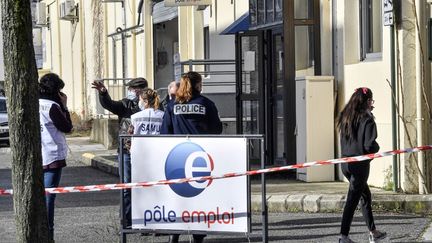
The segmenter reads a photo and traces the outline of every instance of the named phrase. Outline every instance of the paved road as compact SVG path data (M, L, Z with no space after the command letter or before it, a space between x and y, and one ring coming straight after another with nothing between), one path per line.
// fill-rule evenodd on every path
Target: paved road
M56 226L56 242L118 242L118 211L119 193L114 191L107 192L62 194L57 197L56 206L56 216L55 220ZM270 225L270 242L337 242L338 233L340 224L340 214L317 214L289 213L279 214L273 213L269 215ZM431 223L429 218L413 215L406 215L385 213L376 215L376 223L380 229L387 231L391 242L414 242L419 240L426 227ZM117 178L78 163L79 153L74 153L63 173L61 185L78 185L111 183L116 182ZM10 197L1 196L0 201L0 242L14 242L14 227L12 201ZM261 242L260 230L261 226L259 215L254 215L252 222L253 233L248 240L247 236L209 235L206 242ZM10 156L7 148L0 148L0 188L11 188L10 175ZM352 238L359 242L365 242L367 238L367 231L361 218L358 214L352 227ZM132 242L167 242L167 236L152 237L135 234L127 238ZM188 242L188 236L182 236L183 242Z

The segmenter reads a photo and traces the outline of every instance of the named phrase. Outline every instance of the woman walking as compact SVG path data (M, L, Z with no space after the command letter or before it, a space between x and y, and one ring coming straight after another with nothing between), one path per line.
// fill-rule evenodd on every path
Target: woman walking
M376 125L372 113L374 101L372 91L368 88L362 87L355 90L348 103L342 111L338 120L338 126L340 133L342 156L347 157L355 156L378 152L380 147L376 141L377 135ZM375 242L385 238L387 233L376 230L371 205L371 193L367 183L370 167L370 160L360 161L362 162L350 163L341 164L342 172L349 182L349 188L343 213L339 243L349 243L353 242L349 237L349 233L354 213L359 201L362 209L362 213L369 231L369 242Z

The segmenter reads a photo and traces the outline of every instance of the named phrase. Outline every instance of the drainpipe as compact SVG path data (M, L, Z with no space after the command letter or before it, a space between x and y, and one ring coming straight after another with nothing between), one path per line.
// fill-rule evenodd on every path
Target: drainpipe
M96 78L101 78L105 76L105 77L109 77L110 73L109 69L110 71L109 64L110 66L109 59L109 47L108 49L109 43L109 38L104 38L104 53L106 58L104 60L104 70L102 74L101 73L99 77ZM105 3L104 6L104 34L108 33L108 7Z
M136 34L131 31L132 39L132 73L132 77L136 77L137 75L137 70L136 65L137 61L136 48ZM136 6L135 0L132 3L132 19L135 20L136 18L136 10L135 6ZM139 21L137 24L139 25Z
M83 0L80 0L79 4L80 10L79 9L80 19L79 17L80 23L80 49L81 69L81 85L82 93L81 91L82 99L82 113L83 111L82 118L86 120L89 113L88 111L87 100L87 92L85 67L86 65L86 58L84 50L85 41L84 32L85 15L83 11L84 11L83 4Z
M70 57L71 65L71 70L75 70L74 67L74 50L73 46L74 42L74 35L77 33L73 31L74 25L77 23L71 22L70 28L71 34L70 44L71 52L71 59ZM75 77L74 72L71 72L72 86L72 110L76 110L75 103L75 93L76 89L75 84Z
M112 45L113 61L113 78L116 79L117 77L117 60L116 49L117 49L116 45L116 41L115 36L112 36Z
M126 33L122 33L121 35L122 41L122 77L125 78L126 78L127 72L127 50L126 41L127 43L126 37ZM125 29L127 28L126 21L126 1L124 1L122 2L123 14L122 12L123 18L123 29Z
M422 71L421 67L422 63L421 58L422 58L420 46L420 40L422 39L420 30L416 28L416 54L415 59L416 57L416 110L417 118L416 116L417 134L417 146L423 145L423 125L422 102ZM419 189L419 194L425 194L425 181L423 180L424 170L424 156L421 150L418 154L418 165L420 170L418 175ZM423 27L422 22L423 15L422 10L423 2L425 1L419 0L415 1L416 6L417 18L419 27Z
M397 124L396 103L396 91L397 91L395 74L396 72L395 67L395 51L396 53L395 46L395 24L390 26L390 41L391 47L390 46L391 63L391 99L392 133L392 149L395 150L397 149ZM395 154L392 158L392 164L393 186L393 191L397 191L399 186L398 173L398 164L399 156Z
M57 24L57 35L58 51L58 61L59 69L58 74L61 78L62 76L62 50L61 41L60 24L60 18L56 16ZM60 2L56 1L56 6L58 12L59 10L59 3Z

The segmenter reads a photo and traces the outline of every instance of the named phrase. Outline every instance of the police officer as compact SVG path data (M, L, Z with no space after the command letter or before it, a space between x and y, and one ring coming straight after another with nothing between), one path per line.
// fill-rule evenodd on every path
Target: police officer
M191 71L185 74L182 78L174 102L169 102L166 109L162 126L161 134L220 134L222 131L222 124L219 118L218 111L214 103L209 99L201 95L202 87L202 78L199 73Z
M202 87L202 78L199 73L190 71L182 77L174 102L169 102L165 111L164 118L162 123L161 134L220 134L222 131L222 124L219 118L218 111L214 103L209 99L201 95ZM205 235L194 234L193 237L195 243L203 242ZM179 239L179 235L172 235L169 242L176 243Z
M117 115L118 117L120 127L119 134L127 134L127 129L129 128L131 115L140 111L139 104L139 97L140 91L148 87L148 83L146 79L139 77L141 78L136 78L125 84L128 88L127 97L117 101L113 101L103 83L99 81L94 81L92 84L92 88L98 90L100 103L102 107ZM128 150L123 150L123 176L124 174L123 183L131 183L131 171L130 154ZM124 190L124 210L126 218L126 227L131 226L131 199L130 190ZM121 160L119 156L119 164Z

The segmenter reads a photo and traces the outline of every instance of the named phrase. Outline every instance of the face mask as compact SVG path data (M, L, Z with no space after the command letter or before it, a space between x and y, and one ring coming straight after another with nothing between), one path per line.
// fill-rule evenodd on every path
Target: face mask
M145 108L144 103L141 101L140 100L138 105L140 109L140 110L144 110Z
M132 100L134 100L136 97L136 92L132 90L128 90L127 93L127 99Z

